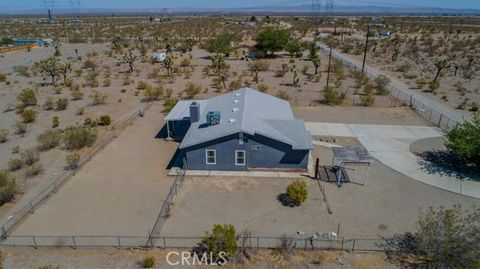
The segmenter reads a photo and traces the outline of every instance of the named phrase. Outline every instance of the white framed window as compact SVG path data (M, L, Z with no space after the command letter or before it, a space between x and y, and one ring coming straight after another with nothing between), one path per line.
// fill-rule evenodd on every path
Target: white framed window
M245 150L236 150L235 153L235 164L238 165L245 165L246 161L246 154Z
M216 150L214 149L206 149L206 164L209 165L215 165L216 163Z

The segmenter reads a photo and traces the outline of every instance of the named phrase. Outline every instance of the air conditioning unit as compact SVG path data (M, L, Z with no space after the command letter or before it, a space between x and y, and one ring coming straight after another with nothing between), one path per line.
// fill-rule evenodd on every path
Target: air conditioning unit
M220 123L221 116L220 111L211 111L206 114L207 125L208 123L209 127L211 125L216 125Z

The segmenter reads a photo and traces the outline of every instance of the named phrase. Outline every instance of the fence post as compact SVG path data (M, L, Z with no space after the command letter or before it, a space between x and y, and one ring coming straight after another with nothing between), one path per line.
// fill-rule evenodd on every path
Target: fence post
M305 239L304 250L307 250L308 239L306 237Z
M257 237L256 239L257 243L256 241L257 248L258 250L259 246L259 237Z
M32 237L34 244L34 248L37 249L38 248L37 243L35 237L36 236L32 236Z
M166 249L166 241L165 237L163 237L163 241L164 249Z
M441 123L443 116L443 114L440 114L440 116L437 126L440 127L441 127Z
M120 236L117 236L118 247L121 248Z
M5 227L6 226L2 226L1 231L2 229L2 238L5 239L7 238L7 233Z
M353 239L352 252L354 252L355 248L356 239Z
M74 250L75 249L77 248L75 238L75 236L72 236L73 246Z
M341 249L344 250L344 238L342 237L341 245Z

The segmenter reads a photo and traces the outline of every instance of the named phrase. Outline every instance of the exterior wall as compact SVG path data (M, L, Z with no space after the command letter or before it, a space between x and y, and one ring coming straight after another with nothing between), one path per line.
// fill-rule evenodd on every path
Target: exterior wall
M195 170L213 170L236 171L242 171L254 168L268 168L295 169L307 168L308 162L309 150L292 150L290 145L280 142L259 135L251 136L244 134L243 145L239 141L239 133L214 140L182 150L182 152L179 156L186 156L188 169ZM246 158L246 165L235 165L235 150L245 150ZM211 165L206 164L206 149L214 149L216 152L216 165Z

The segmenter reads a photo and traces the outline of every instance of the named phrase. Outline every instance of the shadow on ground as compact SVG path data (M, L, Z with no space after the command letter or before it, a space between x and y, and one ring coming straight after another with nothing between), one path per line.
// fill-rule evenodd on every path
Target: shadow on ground
M426 151L417 155L422 159L419 162L423 170L431 174L438 174L442 176L447 176L454 177L461 180L467 180L480 181L480 166L471 165L467 165L465 161L449 151L435 150L430 151Z

